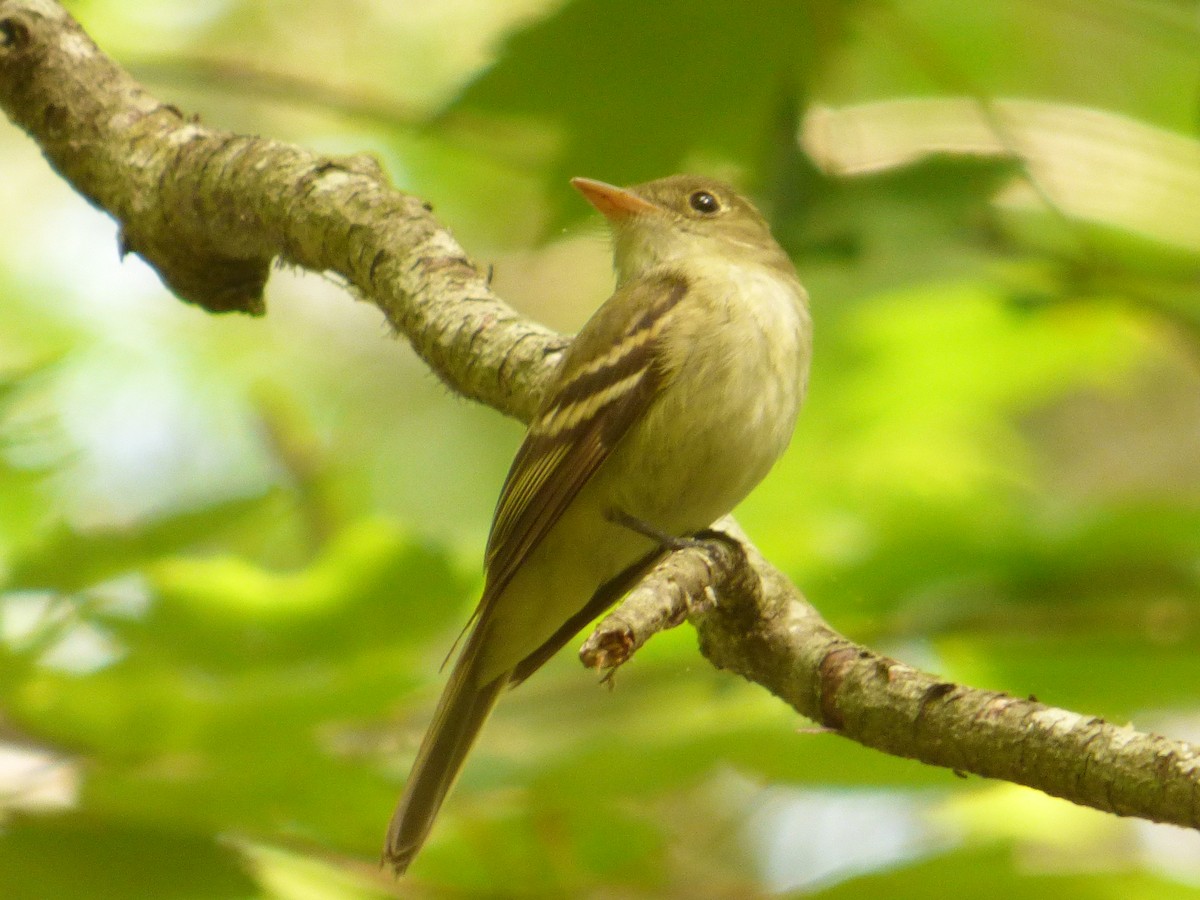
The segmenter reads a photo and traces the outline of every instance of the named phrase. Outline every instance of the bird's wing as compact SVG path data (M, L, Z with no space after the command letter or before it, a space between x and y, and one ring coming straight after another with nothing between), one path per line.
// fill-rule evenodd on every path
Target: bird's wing
M666 316L686 294L688 283L680 276L666 273L628 283L619 289L637 296L611 298L584 328L570 348L551 393L542 404L513 463L501 493L486 553L487 583L476 615L482 619L514 574L633 425L642 418L668 377L661 366L658 339Z
M513 464L501 494L486 555L487 579L483 596L472 620L477 624L454 667L389 828L384 857L398 873L404 871L421 846L467 752L502 690L538 667L613 595L605 587L628 583L620 576L598 590L597 595L512 670L489 674L484 671L490 612L518 569L629 430L646 412L669 376L661 364L657 340L665 317L686 293L687 283L680 277L663 275L635 281L619 288L632 296L614 296L588 323L568 351L554 387L535 418ZM659 551L652 551L640 565L644 567Z

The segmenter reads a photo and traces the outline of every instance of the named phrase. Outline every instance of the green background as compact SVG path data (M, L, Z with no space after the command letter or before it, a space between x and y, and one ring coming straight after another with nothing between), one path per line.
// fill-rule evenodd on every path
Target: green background
M95 39L155 92L211 125L297 142L325 153L375 152L399 187L421 194L519 309L562 330L576 329L611 287L605 234L565 179L580 174L625 184L687 169L730 177L756 196L811 291L817 334L811 394L788 456L740 510L741 523L835 626L877 649L971 686L1002 690L1180 738L1200 738L1200 10L1193 0L915 0L909 3L472 0L438 3L96 2L69 5ZM654 639L605 691L568 651L500 705L412 873L397 885L376 868L383 830L444 677L438 668L475 601L490 511L521 427L450 395L367 306L330 279L281 269L271 278L266 319L212 317L172 299L137 259L118 262L114 225L58 181L27 137L3 124L0 138L0 816L0 894L19 898L496 896L1173 898L1200 896L1198 835L1103 815L1012 786L924 767L817 733L774 698L705 664L687 627ZM817 107L846 111L877 165L852 175L815 164ZM970 152L930 130L935 108L955 122L988 121L991 140L1036 160L1033 180L1011 153ZM894 153L915 135L922 152L902 166ZM838 138L823 147L836 158L860 146Z

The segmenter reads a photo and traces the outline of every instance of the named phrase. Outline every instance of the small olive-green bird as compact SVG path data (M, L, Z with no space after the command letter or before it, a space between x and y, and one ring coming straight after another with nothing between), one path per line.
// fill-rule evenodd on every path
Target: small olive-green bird
M401 874L418 852L477 734L503 690L523 681L620 595L665 551L648 533L686 537L728 513L765 476L789 442L808 379L812 326L805 291L762 216L729 186L708 178L678 175L624 189L577 177L572 183L608 220L613 237L617 289L574 339L525 437L502 489L486 552L486 582L471 631L450 675L387 833L384 858Z

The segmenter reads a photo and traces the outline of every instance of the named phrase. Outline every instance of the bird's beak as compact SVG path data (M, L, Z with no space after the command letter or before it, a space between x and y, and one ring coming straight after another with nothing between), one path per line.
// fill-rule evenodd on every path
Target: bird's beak
M657 206L631 191L603 182L587 178L578 177L571 179L571 184L600 212L609 220L615 223L625 221L633 216L660 211Z

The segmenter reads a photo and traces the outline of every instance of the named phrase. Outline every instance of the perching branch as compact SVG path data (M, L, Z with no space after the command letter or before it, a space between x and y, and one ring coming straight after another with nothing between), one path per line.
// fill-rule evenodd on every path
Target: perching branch
M566 340L524 319L490 292L486 279L421 200L392 189L374 161L365 157L334 159L281 143L206 127L156 99L100 52L62 8L49 0L0 0L0 105L41 147L51 165L84 196L119 222L123 250L140 254L180 298L213 311L263 312L262 292L273 260L341 275L361 297L375 304L452 390L527 420ZM963 772L1004 779L1103 810L1200 829L1200 748L1037 703L941 681L851 642L831 629L789 581L736 532L671 554L599 627L583 650L586 663L617 666L652 634L689 617L699 632L702 653L714 664L760 684L808 717L864 745Z
M699 633L701 651L716 667L731 670L764 687L809 718L868 747L931 764L1033 787L1052 795L1107 812L1200 828L1200 747L1009 695L952 684L856 644L830 628L785 576L767 562L728 519L719 526L733 534L673 554L609 616L600 623L581 651L586 664L616 666L662 626L689 617Z

